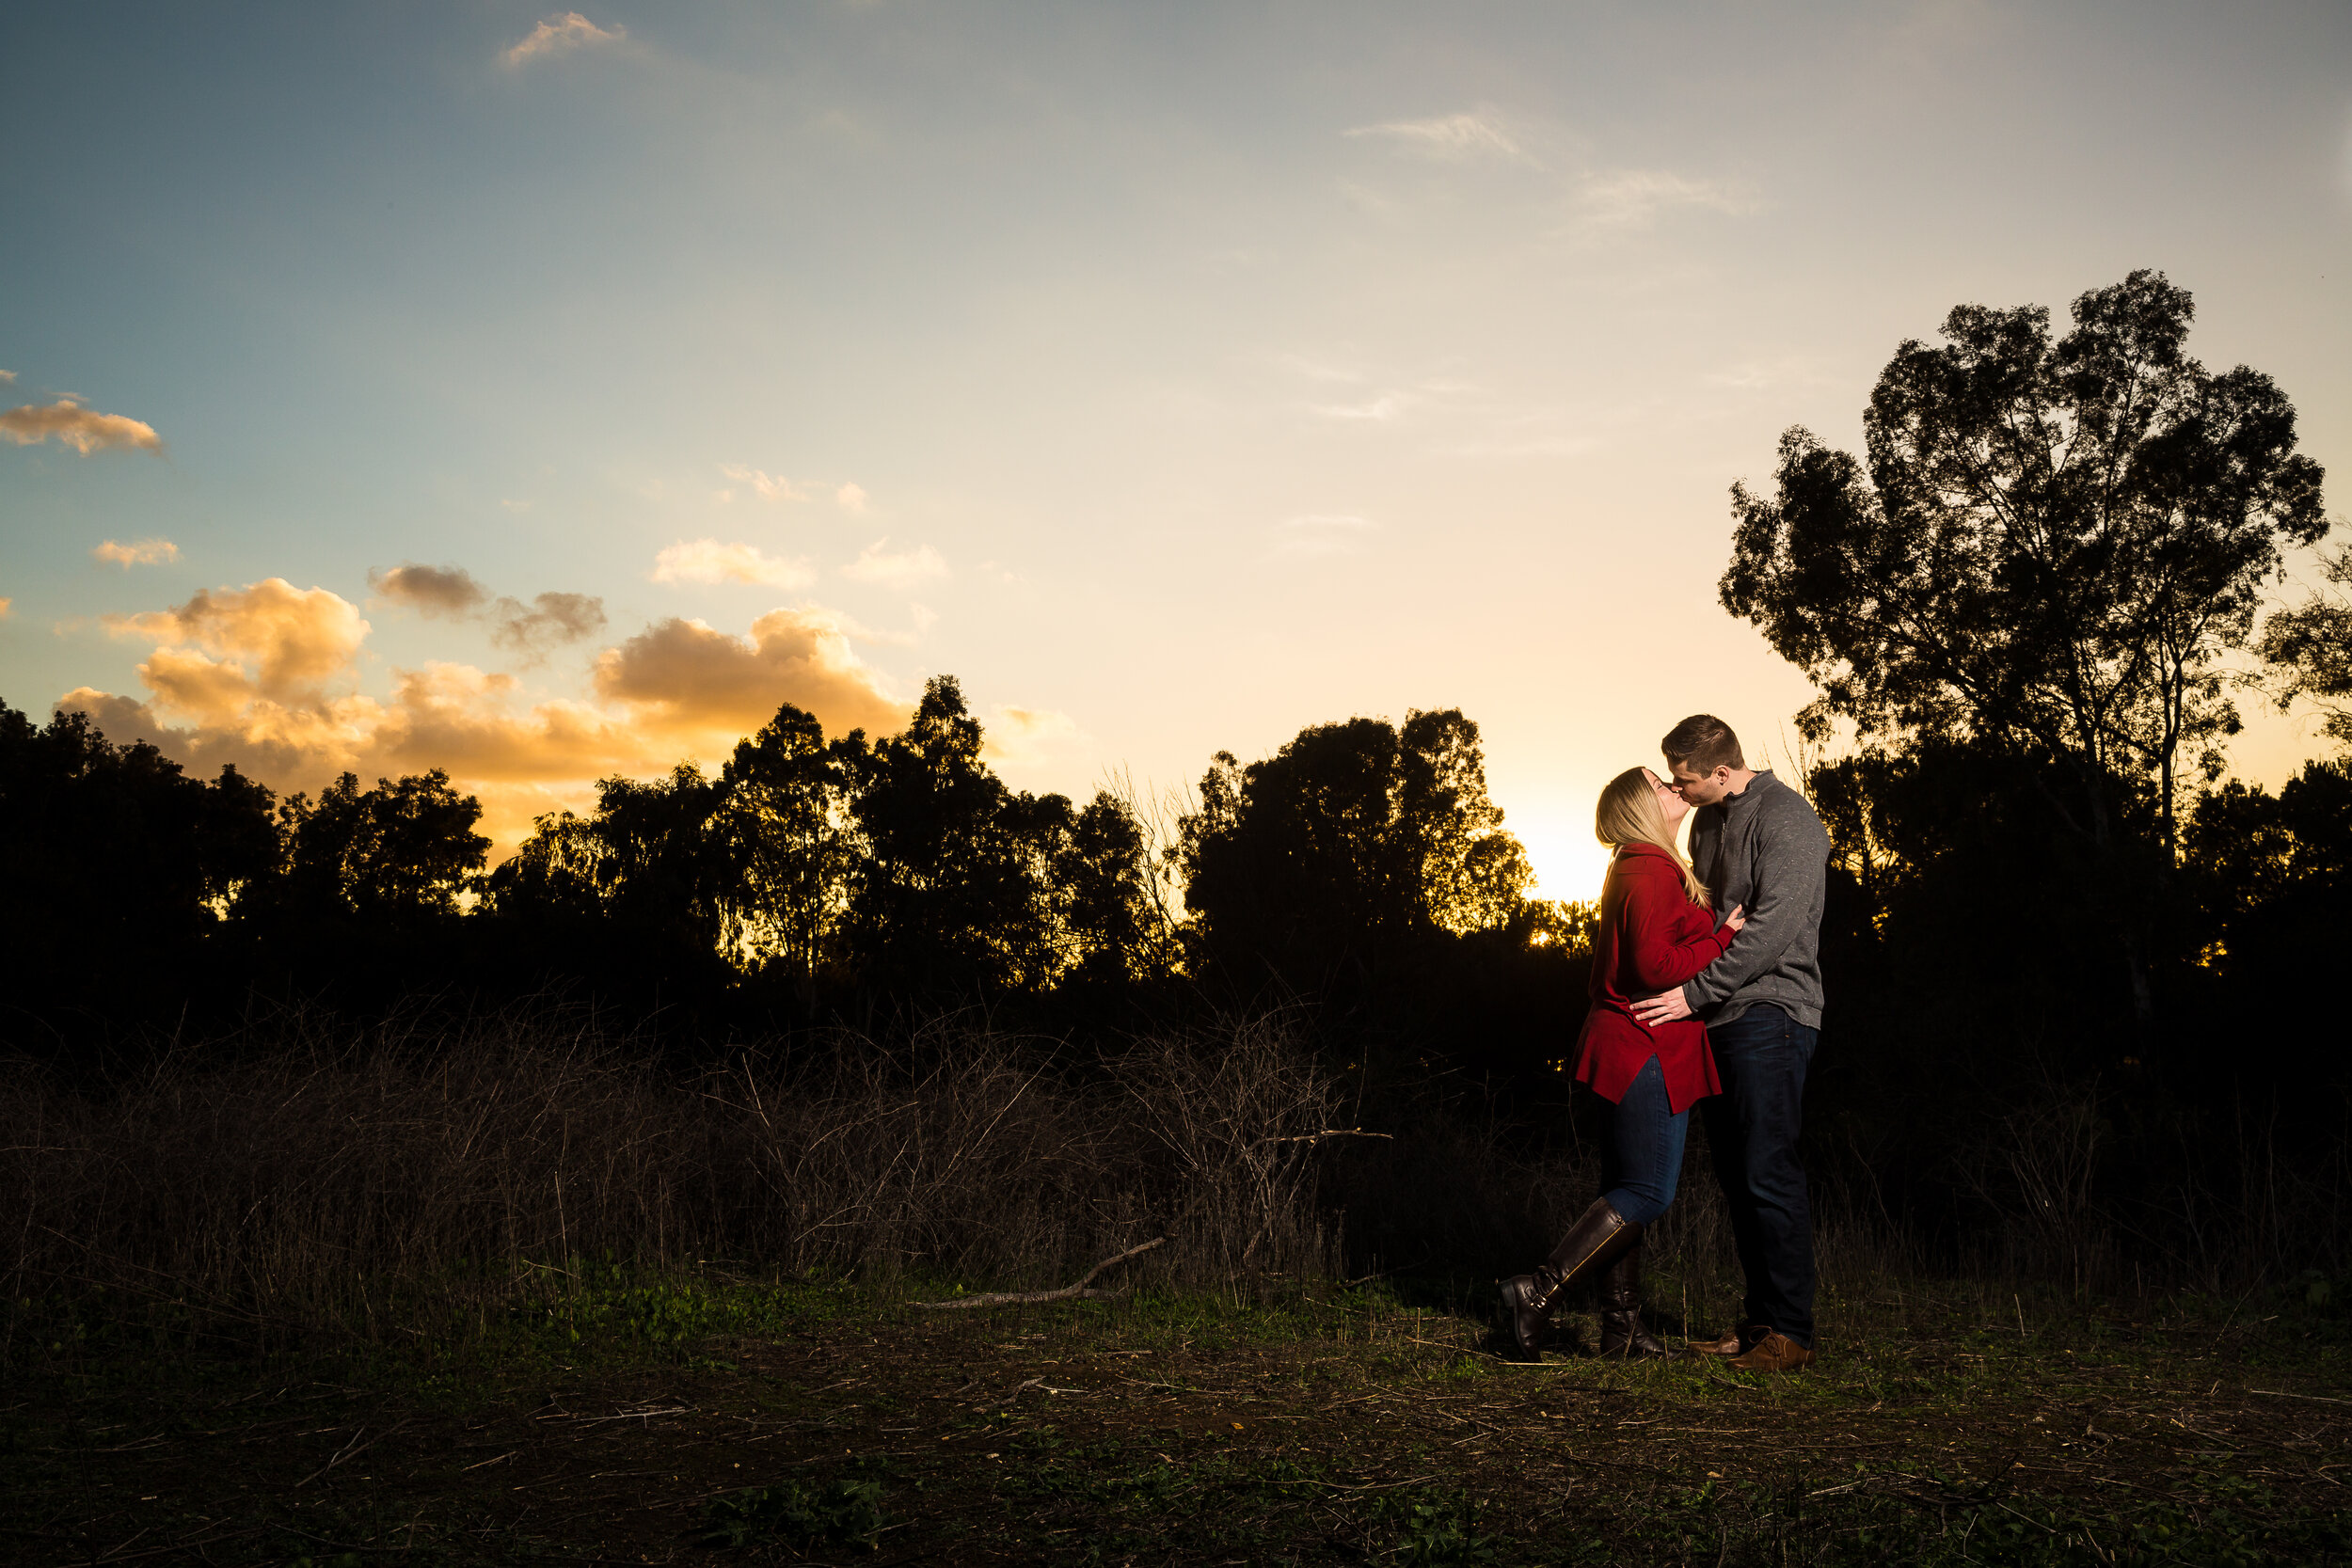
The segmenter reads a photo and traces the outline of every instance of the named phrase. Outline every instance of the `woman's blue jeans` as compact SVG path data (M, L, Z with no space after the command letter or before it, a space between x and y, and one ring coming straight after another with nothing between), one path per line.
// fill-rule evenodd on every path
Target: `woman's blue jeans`
M1638 1073L1608 1119L1602 1152L1602 1195L1625 1220L1646 1227L1662 1217L1674 1198L1681 1168L1690 1112L1672 1113L1659 1060L1654 1054Z

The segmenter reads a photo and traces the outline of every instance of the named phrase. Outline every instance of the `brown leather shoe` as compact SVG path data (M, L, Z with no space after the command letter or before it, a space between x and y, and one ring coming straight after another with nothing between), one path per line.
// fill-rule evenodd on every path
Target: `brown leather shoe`
M1800 1370L1811 1364L1814 1359L1813 1352L1774 1330L1769 1331L1747 1352L1729 1362L1733 1368L1747 1371L1788 1371Z
M1725 1332L1719 1340L1707 1341L1693 1340L1689 1342L1689 1349L1693 1354L1734 1357L1746 1354L1771 1331L1768 1325L1756 1323L1741 1323Z

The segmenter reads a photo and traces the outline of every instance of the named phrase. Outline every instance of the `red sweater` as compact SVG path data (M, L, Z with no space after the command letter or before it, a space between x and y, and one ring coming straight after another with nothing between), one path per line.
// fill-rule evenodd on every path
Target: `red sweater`
M1678 1115L1697 1100L1722 1091L1702 1022L1692 1018L1651 1027L1633 1018L1632 1001L1682 985L1729 947L1735 933L1715 927L1710 911L1690 903L1676 860L1661 848L1638 843L1621 847L1613 861L1602 893L1590 982L1591 1006L1581 1037L1576 1079L1613 1103L1618 1101L1652 1055L1659 1057L1671 1109Z

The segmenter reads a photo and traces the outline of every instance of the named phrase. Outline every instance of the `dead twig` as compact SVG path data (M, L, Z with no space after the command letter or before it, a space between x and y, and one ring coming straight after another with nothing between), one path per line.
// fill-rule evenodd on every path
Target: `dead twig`
M955 1309L1004 1305L1042 1303L1079 1298L1113 1298L1120 1292L1089 1289L1089 1283L1106 1270L1165 1244L1167 1238L1162 1236L1096 1263L1079 1281L1065 1287L1041 1291L984 1293L956 1300L910 1303L914 1307L931 1309Z
M331 1457L326 1465L294 1485L297 1490L321 1477L357 1453L364 1451L385 1437L389 1436L405 1427L413 1418L404 1418L391 1427L378 1433L376 1438L360 1442L366 1429L362 1427L355 1433L352 1440Z

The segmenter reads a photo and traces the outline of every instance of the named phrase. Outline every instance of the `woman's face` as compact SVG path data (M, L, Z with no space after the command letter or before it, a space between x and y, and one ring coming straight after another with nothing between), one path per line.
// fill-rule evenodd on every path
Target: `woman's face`
M1655 793L1662 816L1668 828L1676 829L1690 808L1683 797L1672 787L1670 784L1646 767L1644 771Z

